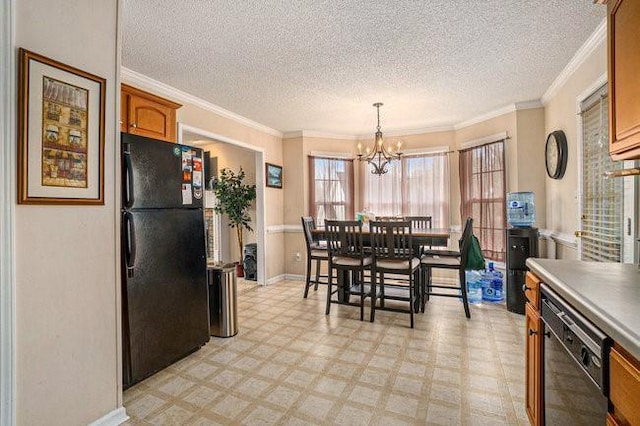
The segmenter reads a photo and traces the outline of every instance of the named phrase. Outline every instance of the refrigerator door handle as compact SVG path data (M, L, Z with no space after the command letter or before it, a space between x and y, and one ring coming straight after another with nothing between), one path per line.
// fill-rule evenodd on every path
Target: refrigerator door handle
M130 144L126 143L127 144L123 144L123 157L124 163L123 190L124 196L123 203L125 208L129 208L133 205L135 200L134 193L134 186L133 167L131 157L130 148Z
M125 241L124 240L125 250L125 261L127 273L127 278L133 278L134 274L134 269L136 257L136 251L135 228L132 214L128 212L124 212L124 225L125 231L124 235Z

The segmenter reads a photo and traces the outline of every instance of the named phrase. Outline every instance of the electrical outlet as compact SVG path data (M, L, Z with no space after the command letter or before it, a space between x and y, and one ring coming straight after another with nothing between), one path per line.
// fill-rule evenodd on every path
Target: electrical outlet
M292 255L295 261L300 262L301 260L301 254L298 252L294 253Z

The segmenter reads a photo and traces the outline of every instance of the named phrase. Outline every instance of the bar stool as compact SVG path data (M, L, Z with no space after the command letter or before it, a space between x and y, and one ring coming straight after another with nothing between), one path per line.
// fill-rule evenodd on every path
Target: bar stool
M372 274L372 289L371 316L370 321L374 321L377 300L380 300L380 309L398 312L410 313L410 327L414 328L414 313L419 285L420 275L418 271L420 267L420 260L416 256L413 249L411 223L407 221L388 222L384 221L373 221L371 225L371 242L373 258ZM385 299L408 302L409 306L406 310L400 308L385 306ZM395 283L385 283L385 273L396 275L404 275L408 276L408 281L395 281ZM380 290L378 293L378 281Z
M471 238L473 234L472 227L473 219L469 217L466 220L464 230L459 242L460 252L447 252L444 254L437 253L437 254L430 253L423 255L421 259L422 275L422 300L421 309L424 313L426 300L431 296L456 297L461 297L466 317L470 319L470 312L467 297L465 268L470 247ZM432 268L458 270L458 285L432 284ZM458 290L458 292L446 293L432 290L433 288Z
M328 263L328 252L326 244L322 245L319 239L314 238L312 231L316 229L314 217L306 216L301 217L303 231L305 236L307 260L306 265L306 278L305 283L304 298L307 298L309 289L312 284L314 287L314 291L317 291L319 284L326 284L326 280L325 282L320 281L321 278L327 278L327 275L321 275L321 265L323 261ZM311 271L312 261L316 261L315 275L315 279L311 280Z
M361 223L357 221L347 221L325 220L325 232L329 252L328 271L328 284L326 304L326 316L330 313L331 303L337 303L360 306L360 320L364 320L364 300L371 295L371 285L365 285L364 271L370 269L372 262L372 256L365 253L364 249ZM341 283L336 290L333 290L333 270L341 272ZM349 295L361 296L358 304L349 303ZM342 295L338 295L338 301L332 300L332 296L342 290Z

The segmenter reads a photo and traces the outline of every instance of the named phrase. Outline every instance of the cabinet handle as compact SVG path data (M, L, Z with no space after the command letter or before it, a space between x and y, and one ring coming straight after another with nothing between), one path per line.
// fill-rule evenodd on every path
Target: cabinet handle
M137 124L134 122L129 125L133 128L137 128Z
M119 124L122 125L123 123L122 119L121 121L120 119Z
M538 333L539 332L532 330L534 329L529 329L528 332L529 336L533 335Z
M526 286L526 285L525 283L522 287L522 291L525 292L529 290L531 290L531 288Z

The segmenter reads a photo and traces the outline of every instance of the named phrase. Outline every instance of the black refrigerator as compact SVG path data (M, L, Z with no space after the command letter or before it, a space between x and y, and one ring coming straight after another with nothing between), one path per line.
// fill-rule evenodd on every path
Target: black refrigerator
M122 133L121 147L122 163L122 215L121 219L122 269L123 380L125 388L151 375L204 345L209 339L208 305L206 271L205 232L203 210L203 153L200 149Z

